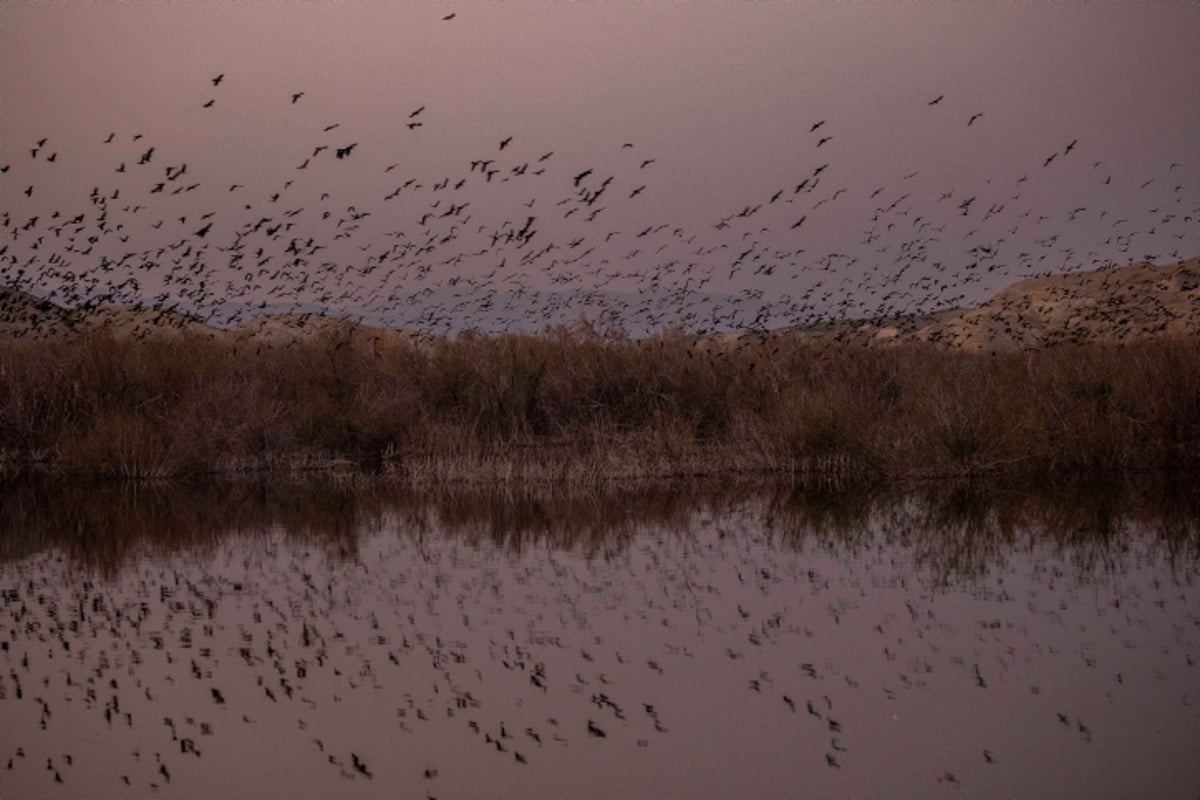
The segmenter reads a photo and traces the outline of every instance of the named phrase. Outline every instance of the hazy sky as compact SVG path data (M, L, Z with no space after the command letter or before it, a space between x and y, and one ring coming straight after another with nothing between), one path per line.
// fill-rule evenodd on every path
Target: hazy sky
M45 292L153 300L201 311L264 302L271 308L323 306L353 316L411 322L420 308L429 327L534 327L600 299L621 305L641 328L683 319L696 328L745 324L770 304L760 323L785 324L821 314L910 310L978 300L1023 275L1200 254L1200 8L1194 3L869 3L585 2L37 3L18 0L0 5L0 213L5 214L4 279Z

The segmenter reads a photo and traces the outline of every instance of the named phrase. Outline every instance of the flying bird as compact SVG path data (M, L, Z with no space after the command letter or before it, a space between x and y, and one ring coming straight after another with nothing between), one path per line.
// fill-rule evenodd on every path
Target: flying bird
M927 105L932 106L937 104L941 102L944 98L944 94L938 96L932 100L927 103Z

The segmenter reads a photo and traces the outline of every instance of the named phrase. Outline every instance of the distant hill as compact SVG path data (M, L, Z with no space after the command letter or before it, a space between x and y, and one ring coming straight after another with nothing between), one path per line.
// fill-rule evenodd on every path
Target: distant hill
M388 328L362 324L343 318L308 312L263 315L239 324L226 330L224 334L239 342L249 342L257 344L285 345L307 338L319 336L330 336L373 348L404 342L415 343L428 337L419 332L401 328Z
M122 305L103 305L83 311L77 311L73 313L75 328L82 332L98 329L106 329L118 337L128 336L141 337L150 335L162 337L178 337L186 335L218 336L223 334L220 330L211 327L182 312L145 307Z
M66 310L55 304L14 288L0 286L0 336L38 338L62 335L71 329L70 315Z
M145 307L122 305L103 305L86 308L67 309L28 293L8 287L0 287L0 335L15 338L38 339L79 336L98 329L105 329L117 336L179 336L185 333L201 335L221 335L220 331L204 324L182 312Z
M976 351L1037 348L1067 342L1129 342L1156 336L1200 337L1200 257L1174 264L1158 266L1146 263L1084 272L1033 277L1014 283L978 307L942 311L932 314L831 322L787 330L787 334L816 339L855 342L877 347L917 341Z
M888 347L909 342L927 342L968 350L1039 348L1065 342L1128 342L1156 336L1200 337L1200 257L1169 265L1138 264L1122 267L1028 278L1006 288L978 307L872 319L838 320L773 331L770 336L797 336L818 341L831 341ZM130 306L107 306L70 310L14 288L0 287L0 336L34 338L83 335L101 327L118 336L169 336L192 335L227 337L260 345L283 345L313 336L344 336L355 344L371 348L406 342L420 342L431 338L412 329L375 326L316 312L267 314L225 329L210 326L182 312ZM699 337L700 347L726 348L748 334L731 331Z

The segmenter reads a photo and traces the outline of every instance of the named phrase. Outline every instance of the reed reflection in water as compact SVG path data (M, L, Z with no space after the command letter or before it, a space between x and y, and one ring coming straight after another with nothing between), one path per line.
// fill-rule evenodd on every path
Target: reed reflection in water
M355 480L299 486L119 487L19 487L6 491L0 543L0 797L125 797L159 792L173 797L666 797L921 796L1194 797L1199 787L1196 660L1200 653L1199 527L1195 495L1113 489L1042 494L962 487L864 495L672 485L585 496L463 494L409 495L386 485Z

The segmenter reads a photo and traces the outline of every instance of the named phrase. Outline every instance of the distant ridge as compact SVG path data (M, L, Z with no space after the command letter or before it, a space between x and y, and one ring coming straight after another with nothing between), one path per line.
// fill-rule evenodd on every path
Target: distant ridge
M0 287L0 336L17 338L38 339L85 335L98 329L105 329L117 336L178 336L186 334L207 335L219 335L220 331L205 324L182 312L143 306L108 304L70 309L11 287Z
M1156 265L1145 263L1089 271L1031 277L1008 286L978 307L940 311L932 314L831 322L786 330L788 335L889 347L908 342L926 342L972 351L1039 348L1064 343L1123 343L1161 336L1178 337L1200 337L1200 257L1172 264Z
M41 338L63 334L70 329L68 311L51 302L11 287L0 286L0 336L11 337Z
M1200 257L1166 265L1145 263L1081 272L1031 277L1010 285L979 306L920 314L853 320L834 320L772 331L768 334L880 347L921 341L971 351L1039 348L1064 343L1121 343L1156 337L1200 337ZM319 335L342 335L380 344L433 338L415 329L372 325L318 312L264 314L228 328L217 328L177 310L121 305L68 309L11 287L0 287L0 336L18 338L76 337L101 328L119 337L195 335L230 338L262 345L286 344ZM723 347L746 336L763 335L734 330L698 337L700 345Z
M360 323L349 319L311 312L262 315L234 326L222 332L236 341L273 345L285 345L305 339L320 336L343 338L348 342L363 342L373 348L383 345L393 345L399 342L416 343L429 337L419 332L407 329L382 327Z

